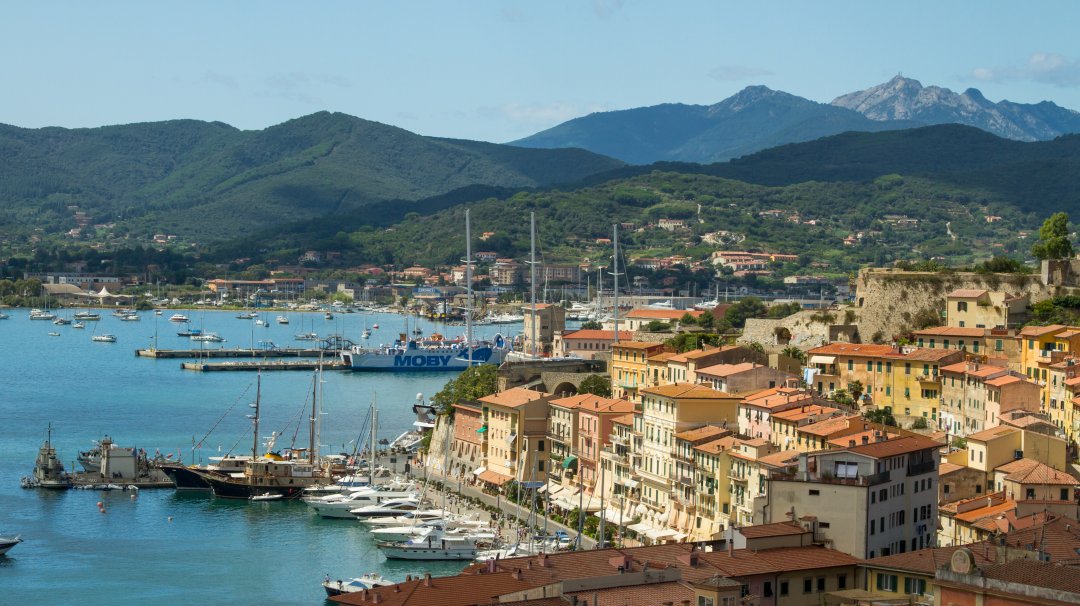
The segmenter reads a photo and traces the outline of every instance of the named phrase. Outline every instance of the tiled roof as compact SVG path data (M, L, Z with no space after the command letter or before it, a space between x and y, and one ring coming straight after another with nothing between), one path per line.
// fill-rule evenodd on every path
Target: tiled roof
M1065 472L1057 470L1038 461L1027 459L1023 459L998 467L994 471L1007 474L1005 480L1023 484L1075 486L1080 485L1080 480Z
M1013 427L1000 426L984 430L983 430L967 436L967 440L986 441L999 437L1008 435L1020 430Z
M1007 368L986 364L980 364L964 362L957 363L948 365L941 368L941 372L952 372L965 374L978 377L985 377L997 374L1008 372Z
M915 336L947 336L970 337L981 337L986 335L988 329L983 328L963 327L941 326L914 331Z
M1029 337L1036 337L1059 332L1069 327L1063 325L1053 324L1054 325L1042 326L1025 326L1019 333L1020 336Z
M800 452L795 450L788 450L764 455L758 458L758 463L771 467L784 468L797 465Z
M443 577L432 577L427 586L423 578L373 590L344 594L329 599L339 603L356 605L377 603L373 599L375 594L379 594L379 604L385 606L471 606L486 599L493 599L500 595L523 590L535 586L535 583L514 578L514 573L509 571L480 575L463 575Z
M877 429L868 429L855 433L844 435L828 440L828 443L838 448L850 448L863 444L863 437L867 439L866 444L874 443L881 431ZM885 432L886 439L894 439L900 436L898 434Z
M644 319L678 320L688 313L693 317L697 318L704 314L704 311L696 310L677 310L655 309L639 309L633 310L626 314L625 318Z
M634 413L612 418L613 423L624 425L632 426L634 421Z
M641 390L642 393L666 397L679 398L710 399L733 399L737 397L702 385L689 383L676 383L645 388Z
M592 412L609 413L614 412L625 413L634 411L634 404L624 399L607 398L587 393L550 400L549 404L563 408L583 410L587 410Z
M946 298L978 298L989 293L984 289L956 289L948 294Z
M893 359L927 361L938 361L944 358L956 356L961 353L955 350L920 348L909 348L906 353L890 345L839 343L831 343L807 351L807 355L825 355L829 356L842 355L852 357L889 358Z
M613 341L615 336L615 331L611 330L589 329L581 329L577 330L564 332L562 335L562 340L609 340ZM619 337L620 343L623 341L632 341L634 336L634 332L619 330Z
M965 466L956 464L945 461L940 463L938 473L939 471L939 476L944 476L954 472L962 470L968 468Z
M661 348L665 347L663 343L630 341L623 341L621 339L619 343L614 345L614 347L632 349L644 349Z
M709 454L716 454L720 452L730 450L736 443L737 439L731 436L727 436L725 437L719 438L694 447L694 450Z
M832 407L817 405L805 405L800 407L778 412L772 413L770 418L775 420L796 421L802 420L815 415L828 415L841 412L840 410Z
M981 567L982 577L1005 582L1011 584L1032 586L1067 593L1060 596L1062 603L1080 603L1080 575L1075 568L1067 567L1057 564L1024 559L1000 564L992 564Z
M1002 387L1006 385L1014 383L1025 382L1022 378L1010 375L1006 375L1004 376L996 377L985 381L986 385L997 387Z
M675 438L693 442L702 439L715 436L720 436L723 434L731 434L730 430L719 428L721 427L709 425L673 434Z
M703 375L711 377L726 377L762 366L755 363L746 362L735 364L718 364L702 368L696 371L699 376Z
M794 535L799 534L804 534L809 532L799 524L788 521L737 528L739 532L748 539L757 538Z
M934 547L876 558L865 563L864 566L871 569L882 568L912 572L933 576L938 568L948 565L953 554L960 546ZM995 561L992 553L988 559L986 550L971 548L977 564L987 563Z
M814 402L814 396L810 392L792 388L776 387L753 393L743 398L742 402L747 405L771 410L783 408L789 408L797 406L801 403L810 403Z
M954 518L963 522L971 523L988 518L993 518L1006 512L1016 509L1016 501L1007 500L1006 501L996 504L955 514Z
M1031 525L1025 528L1010 531L1003 537L1007 545L1025 549L1041 551L1048 555L1051 562L1067 561L1076 562L1080 557L1080 522L1067 517L1055 517L1047 521Z
M843 416L816 422L799 427L798 431L804 434L816 436L826 437L848 429L852 419L857 417L857 415Z
M858 559L838 551L817 547L780 548L757 551L742 549L733 552L719 551L700 553L700 559L719 569L729 577L743 577L768 574L778 574L784 572L853 565L860 563Z
M905 436L884 441L846 448L847 451L877 458L889 457L931 448L939 448L943 444L922 436Z
M509 407L518 407L532 401L538 400L551 395L546 393L527 389L523 387L516 387L500 392L479 399L483 402Z
M693 589L681 580L603 589L568 592L564 594L570 601L561 600L557 603L561 606L570 606L575 598L581 598L580 603L587 603L591 606L655 606L666 603L680 604L687 600L692 604L695 594ZM526 606L536 606L542 602L529 601ZM593 595L597 596L595 602L591 599ZM508 606L503 602L498 606Z

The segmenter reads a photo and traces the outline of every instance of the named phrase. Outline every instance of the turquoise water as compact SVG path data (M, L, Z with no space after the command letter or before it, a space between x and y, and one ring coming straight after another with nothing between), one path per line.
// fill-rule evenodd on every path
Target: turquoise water
M141 312L141 322L123 322L107 314L82 330L27 319L27 310L15 309L0 326L0 534L21 534L25 541L0 560L0 604L174 604L181 600L199 604L323 604L324 593L320 584L325 573L337 580L376 570L393 580L424 571L445 575L461 569L461 562L398 563L385 561L359 523L316 518L303 503L272 502L252 503L216 499L201 493L143 489L134 500L124 491L73 490L60 492L20 489L19 478L29 474L49 422L53 424L53 442L69 470L77 452L108 433L117 444L181 454L189 462L193 437L199 441L220 418L220 423L195 456L201 460L234 447L238 453L250 452L249 402L254 400L256 375L248 372L203 373L180 370L180 360L137 359L133 350L149 346L156 336L160 349L191 348L193 343L175 335L178 325L150 312ZM374 399L380 412L380 437L392 439L411 427L416 393L430 397L453 375L326 372L322 389L322 451L351 451ZM388 343L405 328L402 316L382 314L337 314L331 322L319 314L289 314L290 325L273 323L276 313L263 313L271 325L260 328L230 312L189 312L191 326L218 333L229 340L214 347L245 347L267 338L283 346L296 346L293 335L300 332L339 333L358 341L364 327L379 323L368 344ZM262 375L262 434L282 433L277 446L306 446L312 373L293 371ZM465 329L419 322L425 333L461 334ZM478 335L516 334L518 327L478 327ZM117 343L91 342L93 334L115 333ZM104 502L106 513L98 513L98 501Z

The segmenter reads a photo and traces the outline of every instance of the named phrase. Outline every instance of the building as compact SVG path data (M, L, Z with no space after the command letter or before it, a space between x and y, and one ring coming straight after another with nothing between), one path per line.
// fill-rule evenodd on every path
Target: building
M582 394L577 396L577 419L578 425L576 455L578 459L578 483L584 491L599 496L602 492L600 482L600 455L602 447L610 442L615 419L634 412L634 404L626 400L606 398L590 394Z
M524 315L523 331L524 339L524 353L548 356L553 355L553 345L555 333L565 331L565 309L558 305L546 304L536 304L523 306L522 310Z
M951 462L964 465L977 470L984 474L986 492L994 492L994 471L1000 467L1014 461L1027 458L1039 461L1055 469L1065 469L1067 464L1066 459L1066 444L1061 438L1009 426L1001 426L966 436L967 446L966 450L950 455Z
M1015 515L1016 503L1006 498L1003 492L996 492L973 498L948 503L941 505L937 541L940 546L959 546L987 540L992 535L1007 532L1009 528L1008 515Z
M767 440L771 439L772 426L771 421L771 415L777 412L800 408L807 405L824 404L823 400L811 392L795 387L793 384L764 390L750 394L740 400L738 415L738 427L740 435Z
M695 448L703 444L732 435L732 431L713 425L708 425L674 434L673 458L674 466L672 496L671 503L674 510L674 520L670 520L670 526L686 536L696 537L701 525L701 519L698 515L699 477L695 454ZM711 534L704 538L711 538Z
M1080 603L1080 575L1074 569L1055 564L1033 560L1021 559L1003 563L978 563L971 550L962 549L954 553L947 568L940 568L936 571L934 587L934 604L965 606L996 605L1021 606L1060 606Z
M790 374L755 362L744 362L735 364L725 363L716 364L696 369L695 377L698 382L709 386L717 390L735 394L759 391L765 389L770 389L784 384L787 380L797 378Z
M946 325L960 328L1006 328L1023 323L1027 319L1028 295L1013 295L1008 293L981 289L957 289L946 295Z
M1058 470L1036 460L1023 458L995 468L993 482L995 490L1004 493L1006 497L1016 503L1018 515L1026 515L1038 512L1049 512L1074 519L1080 517L1080 480L1064 471Z
M595 329L580 329L567 331L556 331L554 335L553 350L555 356L574 356L587 359L593 359L599 356L605 356L609 354L612 346L615 342L615 332L611 331ZM632 341L634 336L633 332L619 330L619 341Z
M524 272L525 266L517 262L506 260L508 261L498 261L488 269L488 275L492 285L499 286L515 286L524 283Z
M624 317L620 318L619 328L633 331L644 330L649 323L655 321L675 325L684 315L689 314L696 319L707 312L699 310L650 309L644 308L640 308L629 311ZM606 325L609 321L605 323L605 328L610 328Z
M500 487L510 481L527 482L544 481L547 475L548 455L547 421L549 404L553 395L518 387L480 398L482 404L485 466L473 471L479 480L495 487Z
M917 330L913 334L917 346L932 349L951 349L963 351L978 360L1020 371L1020 353L1019 342L1016 331L1011 329L1001 329L943 326Z
M658 377L650 380L648 364L648 358L662 352L669 350L668 346L661 343L653 343L621 340L618 344L612 344L612 356L610 366L610 374L612 382L612 396L618 398L626 399L641 404L640 389L659 384Z
M578 428L577 411L581 396L572 396L553 399L549 402L547 437L549 441L549 471L548 476L555 484L564 485L563 480L564 475L569 480L574 474L577 468L576 461L572 458L564 469L563 464L570 457L577 442L577 432Z
M960 362L941 367L941 399L938 428L960 437L998 426L1003 415L1008 412L1020 410L1037 412L1041 410L1041 387L1017 371L1011 371L1006 368L973 362Z
M821 441L811 439L803 433L803 429L810 426L821 425L831 420L842 420L836 427L846 429L849 425L843 411L834 407L817 404L811 404L769 413L770 430L768 439L776 446L788 450L794 450L802 452L825 449L825 442L836 436L830 434Z
M964 353L956 350L919 348L906 346L841 343L832 343L807 351L811 375L809 384L815 385L819 393L832 393L840 389L849 389L850 385L857 382L864 388L859 404L883 409L895 416L900 423L911 425L921 418L919 423L936 427L941 393L940 367L963 361Z
M837 549L860 558L872 558L921 549L935 544L937 521L937 475L940 443L921 436L907 436L840 449L800 454L796 473L775 475L767 479L769 500L764 509L764 522L799 520L808 515L814 527Z
M642 478L642 503L662 513L668 509L672 489L674 438L675 434L706 424L717 424L722 427L733 426L738 409L739 397L694 384L670 384L642 389L641 430L643 436L642 463L638 471Z
M947 566L958 547L930 547L919 550L877 558L865 562L860 566L863 570L867 588L872 594L869 598L885 601L890 599L905 598L920 604L933 604L935 574L940 567ZM972 550L979 563L989 563L995 560L986 557L986 550Z
M484 465L483 438L483 409L480 402L463 401L454 404L452 441L448 452L449 460L445 466L450 477L465 478L473 478L473 471ZM435 465L440 463L442 458L438 452L432 452L432 459ZM440 420L447 417L439 416Z

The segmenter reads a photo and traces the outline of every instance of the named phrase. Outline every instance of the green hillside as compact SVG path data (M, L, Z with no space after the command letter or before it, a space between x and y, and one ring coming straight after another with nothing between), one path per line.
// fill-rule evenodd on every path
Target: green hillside
M220 241L324 214L356 211L383 199L419 200L475 184L515 187L535 187L577 179L620 166L621 162L579 150L530 150L490 144L423 137L398 128L335 113L321 112L259 131L240 131L224 124L178 121L85 129L24 129L0 125L0 226L42 229L46 233L61 232L76 226L71 206L78 206L94 224L118 222L124 230L138 236L164 231L204 242Z

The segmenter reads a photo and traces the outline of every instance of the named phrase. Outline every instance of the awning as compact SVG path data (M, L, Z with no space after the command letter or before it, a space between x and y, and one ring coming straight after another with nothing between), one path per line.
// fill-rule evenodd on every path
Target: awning
M647 531L652 530L652 526L647 523L643 522L638 523L629 525L627 529L638 533L642 533Z
M618 525L620 522L625 523L631 520L630 519L620 515L620 512L607 507L592 513L593 516L599 518L603 517L605 523Z
M835 364L836 356L814 355L809 358L809 364L816 364L831 365Z
M672 538L677 541L681 541L687 538L689 536L686 534L681 532L677 532Z
M472 471L474 472L471 472L475 475L479 475L483 473L487 470L487 468L483 466L482 466Z
M632 489L637 488L640 482L627 478L621 480L621 483L625 486Z
M511 446L512 446L514 442L516 437L516 433L511 433L507 436L506 441L506 443Z
M488 470L486 470L478 475L480 480L493 484L496 486L502 486L513 479L511 476L500 474L496 472Z
M562 493L564 487L560 484L548 484L548 493L549 497L553 497L558 494Z
M653 528L645 531L645 536L652 540L658 540L664 538L676 536L677 532L669 528Z
M475 431L478 433L486 433L488 430L488 426L485 425L480 427L480 428Z
M542 481L527 481L525 482L520 482L521 487L526 489L546 490L546 483Z
M568 469L577 462L577 457L574 455L569 455L563 459L562 464L563 469Z

